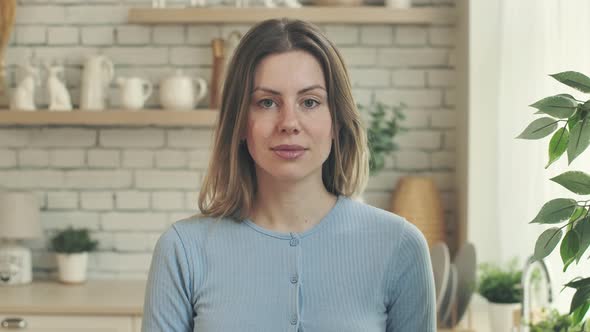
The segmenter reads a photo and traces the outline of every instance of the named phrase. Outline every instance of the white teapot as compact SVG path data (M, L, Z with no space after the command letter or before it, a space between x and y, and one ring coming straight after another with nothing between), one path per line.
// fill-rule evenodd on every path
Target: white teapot
M160 84L160 103L165 109L184 110L192 110L205 96L207 92L207 82L202 78L192 78L182 74L182 70L177 70L175 75L169 77L162 80Z
M145 79L136 77L118 77L116 81L120 88L120 103L122 108L132 110L142 109L146 101L149 98L153 91L153 86L151 82Z

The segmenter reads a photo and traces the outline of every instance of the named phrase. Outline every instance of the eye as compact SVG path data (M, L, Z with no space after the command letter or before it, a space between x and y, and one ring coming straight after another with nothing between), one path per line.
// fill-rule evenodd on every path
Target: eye
M319 105L320 103L317 101L313 99L306 99L304 102L304 106L307 108L313 108Z
M272 99L263 99L259 101L258 104L259 105L264 108L271 108L273 106L274 102Z

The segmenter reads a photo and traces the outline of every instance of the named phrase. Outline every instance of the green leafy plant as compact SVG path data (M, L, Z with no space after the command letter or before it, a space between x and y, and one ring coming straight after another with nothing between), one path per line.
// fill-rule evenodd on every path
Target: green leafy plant
M549 144L547 168L567 152L568 165L590 146L590 100L581 101L568 94L558 94L540 100L530 106L538 110L535 114L543 115L531 123L525 129L517 138L534 140L543 138L552 134ZM563 272L573 263L578 264L583 255L590 245L590 218L589 214L590 200L578 200L570 198L556 198L544 204L540 211L530 223L547 224L564 224L557 227L552 227L544 231L538 238L535 245L534 254L535 259L543 259L553 252L557 245L561 242L559 251L563 262ZM580 278L573 280L564 286L575 289L575 293L571 301L570 310L574 325L581 323L590 305L590 278ZM568 171L550 179L577 195L590 195L590 175L580 171ZM564 84L585 93L590 93L590 78L573 70L549 75Z
M59 232L51 239L51 243L53 250L59 253L64 253L68 254L75 253L87 252L95 250L99 242L91 239L89 235L89 231L86 229L73 229L71 226L66 229Z
M571 316L566 314L560 314L557 310L553 309L547 315L545 319L535 324L530 324L530 332L583 332L590 331L590 326L585 326L575 325Z
M377 174L385 165L385 159L386 155L397 149L397 145L393 142L393 138L400 132L406 131L406 129L399 126L399 120L403 120L406 118L402 112L406 105L401 104L398 106L389 106L379 102L373 103L366 107L362 105L356 105L361 112L365 112L369 117L369 122L367 128L368 143L370 152L370 158L369 163L371 175Z
M522 299L522 290L521 283L522 271L517 268L517 262L514 258L505 268L493 263L482 263L479 267L479 274L477 286L477 291L490 302L507 304L510 303L520 303Z

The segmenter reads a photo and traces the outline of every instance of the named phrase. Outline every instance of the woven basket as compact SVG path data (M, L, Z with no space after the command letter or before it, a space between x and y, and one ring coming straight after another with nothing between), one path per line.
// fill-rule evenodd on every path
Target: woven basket
M429 246L439 242L446 242L446 229L442 204L439 192L433 180L427 177L413 176L405 176L400 179L392 196L391 208L391 212L400 215L418 227L425 237Z

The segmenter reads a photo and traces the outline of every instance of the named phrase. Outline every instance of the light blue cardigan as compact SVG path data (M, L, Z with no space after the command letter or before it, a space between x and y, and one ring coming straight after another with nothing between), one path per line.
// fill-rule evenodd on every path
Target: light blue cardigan
M142 332L164 331L229 332L271 332L294 331L317 332L436 332L435 296L433 277L428 248L424 237L416 227L400 217L340 195L332 210L314 228L302 233L281 233L261 228L249 220L238 222L229 219L191 218L176 222L159 239L153 256L148 279L144 309Z

